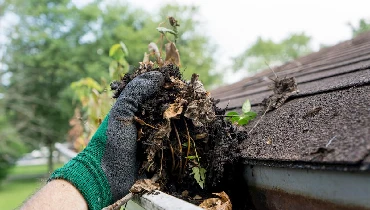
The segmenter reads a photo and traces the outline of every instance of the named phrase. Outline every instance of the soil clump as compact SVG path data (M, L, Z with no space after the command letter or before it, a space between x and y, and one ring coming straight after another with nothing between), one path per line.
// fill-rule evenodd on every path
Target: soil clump
M143 73L151 71L159 71L165 76L165 83L159 92L153 97L140 106L135 118L138 130L138 159L140 163L139 174L144 174L149 178L155 175L159 175L159 183L162 191L177 197L198 205L206 198L210 197L211 193L225 191L230 197L233 203L232 189L236 184L235 171L240 169L238 164L240 153L238 145L247 138L247 133L242 131L235 125L225 118L225 110L216 107L218 101L212 98L210 94L204 87L196 74L193 75L190 81L185 81L178 67L172 64L156 67L151 63L145 63L138 68L132 73L125 74L121 81L112 82L111 87L115 92L114 97L117 98L128 83L137 76Z

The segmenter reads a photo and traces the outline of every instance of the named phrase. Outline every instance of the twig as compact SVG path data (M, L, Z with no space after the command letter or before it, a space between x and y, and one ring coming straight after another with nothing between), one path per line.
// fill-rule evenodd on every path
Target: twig
M265 111L261 117L257 122L251 129L248 133L248 136L253 130L260 122L264 117L268 110L269 110L271 102L270 104L269 102L269 104Z
M188 144L187 154L186 157L188 157L189 157L191 145L190 142L190 136L187 124L185 119L184 118L185 127L186 125L186 129L188 141L187 145ZM185 161L184 167L183 171L185 171L188 159L189 158L186 158Z
M160 172L159 176L162 176L163 162L163 147L162 145L161 152L161 160L160 167L160 171L159 174Z
M141 119L135 116L134 115L134 120L140 124L143 125L150 127L157 130L159 129L157 128L152 125L148 124Z
M127 202L133 198L134 194L130 192L131 193L129 193L125 196L111 205L108 206L103 208L102 210L119 210L121 206L122 206L127 203Z
M169 140L169 145L171 153L172 159L172 167L171 172L173 172L175 168L175 164L174 151L170 141Z
M193 143L194 147L195 154L197 158L198 163L200 161L199 158L196 148L196 145L194 139L190 137Z
M121 206L125 205L128 201L132 199L134 195L133 193L129 192L128 194L119 200L118 200L114 203L113 204L103 208L102 210L119 210ZM154 174L152 178L151 177L151 182L155 183L156 182L158 181L160 177L159 178L158 174ZM138 194L141 195L143 194ZM137 194L136 192L135 194Z
M239 115L214 115L217 117L239 117Z
M180 167L179 176L181 176L182 172L182 148L181 141L179 135L179 134L176 127L174 123L173 124L176 135L179 145L180 161Z
M276 78L278 78L277 74L275 72L269 65L265 60L265 63L274 74Z

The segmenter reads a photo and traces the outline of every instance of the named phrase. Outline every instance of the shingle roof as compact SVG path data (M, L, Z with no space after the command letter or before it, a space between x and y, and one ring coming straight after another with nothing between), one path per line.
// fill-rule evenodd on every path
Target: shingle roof
M351 40L321 50L273 69L279 77L295 77L299 89L299 93L289 98L284 105L276 110L268 112L258 125L254 128L249 137L242 145L243 157L248 161L254 160L273 161L304 162L326 164L335 164L351 166L357 166L361 169L369 169L370 157L370 33L364 33ZM259 110L261 117L263 110L261 105L262 100L272 94L270 78L276 78L271 70L265 70L252 77L246 78L239 82L211 91L213 97L220 100L219 107L228 107L228 109L240 109L243 102L248 98L252 104L252 109ZM258 120L257 118L245 128L248 133Z

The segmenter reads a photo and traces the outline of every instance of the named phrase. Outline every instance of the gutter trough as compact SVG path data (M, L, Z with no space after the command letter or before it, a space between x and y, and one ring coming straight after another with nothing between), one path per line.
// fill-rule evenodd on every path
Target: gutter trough
M243 175L248 185L248 189L244 189L241 193L245 193L245 200L251 200L254 206L250 209L265 210L335 210L370 210L370 171L349 171L304 169L284 167L273 167L258 165L244 164ZM172 196L160 191L155 191L154 193L146 194L140 197L134 197L133 202L128 202L127 210L139 210L143 209L154 210L168 210L172 209L185 210L201 210L201 208L192 204ZM73 158L77 153L69 152L65 145L59 144L55 148L64 155Z
M250 200L253 205L250 209L265 210L294 210L298 209L303 210L370 210L370 171L346 171L284 168L254 165L244 165L243 175L249 187L240 193L245 193L245 200ZM183 210L200 210L201 208L177 198L158 191L158 195L153 194L137 197L134 201L145 209L162 210L178 209Z
M271 210L280 209L288 210L290 209L311 210L322 209L329 210L333 209L340 210L355 210L370 209L370 173L367 171L361 171L355 172L303 169L281 168L252 165L245 165L244 178L247 180L249 188L249 194L256 209L267 209Z

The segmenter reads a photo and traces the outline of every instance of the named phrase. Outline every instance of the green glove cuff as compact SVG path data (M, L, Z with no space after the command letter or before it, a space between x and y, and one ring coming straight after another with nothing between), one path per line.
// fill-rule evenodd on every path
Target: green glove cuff
M92 138L88 146L74 158L61 168L57 169L50 177L48 181L55 179L63 179L68 181L78 189L85 199L88 205L89 209L93 210L97 209L101 209L113 203L113 198L110 190L110 186L107 178L101 167L101 161L107 140L106 132L108 124L109 114L108 114Z

